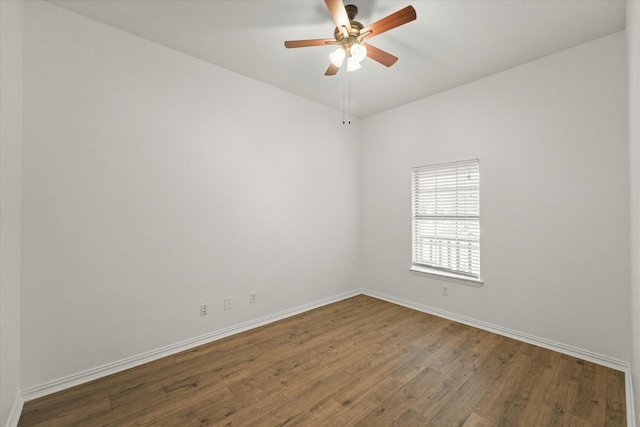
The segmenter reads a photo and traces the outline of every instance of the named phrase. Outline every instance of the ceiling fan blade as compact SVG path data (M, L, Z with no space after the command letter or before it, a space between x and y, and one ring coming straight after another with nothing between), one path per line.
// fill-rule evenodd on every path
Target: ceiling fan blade
M303 47L320 46L324 46L330 44L335 44L337 40L333 39L311 39L307 40L301 40L285 41L285 48L298 48Z
M325 76L331 76L336 75L340 67L336 66L332 63L331 63L325 73Z
M408 6L362 29L360 33L363 34L370 31L371 33L365 37L369 38L378 35L416 19L417 15L415 10L412 6Z
M351 29L350 21L343 3L342 0L325 0L325 3L335 23L337 28L341 29L344 25L349 33Z
M389 67L395 63L398 59L397 57L387 52L373 46L367 43L363 43L367 50L367 56L372 59L378 62L387 67Z

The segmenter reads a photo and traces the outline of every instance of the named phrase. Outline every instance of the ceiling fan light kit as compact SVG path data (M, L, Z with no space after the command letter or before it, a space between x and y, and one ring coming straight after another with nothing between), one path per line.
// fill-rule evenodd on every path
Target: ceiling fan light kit
M351 56L357 61L360 62L366 57L367 51L366 47L364 45L360 44L355 44L351 46L350 51Z
M347 71L350 71L361 68L359 63L366 57L367 51L366 47L361 44L353 44L347 52L344 47L340 47L330 54L329 57L331 63L337 67L341 67L345 58L348 60Z
M366 27L354 19L359 11L355 5L344 5L341 0L325 0L326 5L336 25L333 39L320 39L285 41L285 48L294 48L315 46L338 45L337 49L329 55L330 64L324 75L331 76L337 73L347 58L347 72L361 68L360 63L366 56L388 67L394 64L398 58L363 41L392 29L405 24L416 19L416 11L412 6L408 6Z
M346 52L343 48L339 48L332 52L329 56L329 60L330 58L331 63L337 67L341 67L342 64L346 56Z
M347 70L348 72L357 70L361 68L361 63L354 59L356 58L349 57L347 61Z

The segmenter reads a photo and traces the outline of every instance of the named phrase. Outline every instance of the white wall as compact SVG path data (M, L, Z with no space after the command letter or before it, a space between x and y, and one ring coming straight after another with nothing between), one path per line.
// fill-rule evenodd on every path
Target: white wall
M21 176L22 116L23 97L22 90L22 56L23 4L19 1L0 1L0 181L0 425L6 425L20 389L20 291Z
M23 281L22 388L26 388L281 311L353 290L358 278L359 160L359 125L343 126L338 112L42 2L28 2L25 17L25 114L23 200ZM234 297L234 309L223 311L223 297ZM199 317L200 303L210 304L210 315ZM258 291L258 303L249 305L249 291Z
M629 273L629 203L627 129L627 99L625 33L618 33L366 119L362 123L362 243L363 287L372 291L602 355L624 361L630 358ZM410 179L411 167L473 158L480 158L481 182L481 238L483 287L478 288L436 280L410 273ZM441 296L442 285L448 285L450 296Z
M637 422L640 421L640 2L634 1L627 1L627 45L629 68L629 123L631 186L630 192L631 208L631 305L631 313L632 373L634 387L635 410L638 417Z

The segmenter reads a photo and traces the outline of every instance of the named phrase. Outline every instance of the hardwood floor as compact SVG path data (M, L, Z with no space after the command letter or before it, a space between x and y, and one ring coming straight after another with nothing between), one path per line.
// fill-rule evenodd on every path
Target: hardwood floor
M595 364L457 323L365 296L357 296L92 382L26 403L18 426L326 426L455 426L474 427L497 426L626 426L624 373Z

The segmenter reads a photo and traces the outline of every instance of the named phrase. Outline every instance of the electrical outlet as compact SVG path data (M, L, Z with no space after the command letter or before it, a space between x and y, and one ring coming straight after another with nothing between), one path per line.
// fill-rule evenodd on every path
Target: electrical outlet
M257 302L257 293L255 292L250 292L250 296L249 300L252 304Z
M205 316L208 315L208 304L201 304L200 309L200 314L201 316Z
M442 292L441 292L443 296L448 296L449 294L449 290L447 286L443 286L442 288Z
M232 299L231 297L228 297L224 298L224 309L227 310L231 309L232 307Z

